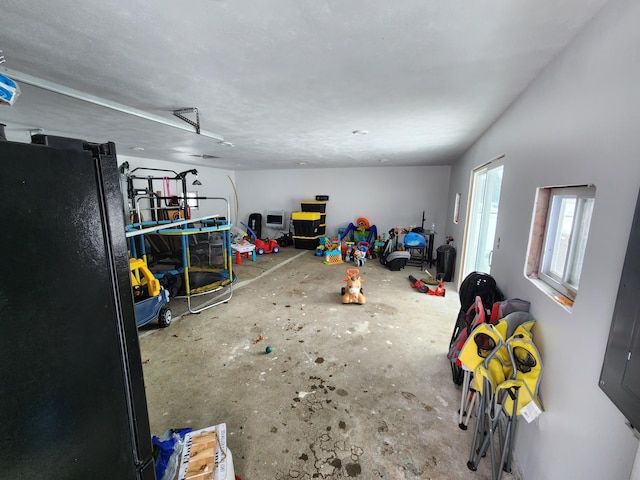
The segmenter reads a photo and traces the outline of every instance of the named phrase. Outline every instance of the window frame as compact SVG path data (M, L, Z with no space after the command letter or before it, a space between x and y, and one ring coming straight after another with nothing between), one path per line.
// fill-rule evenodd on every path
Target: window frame
M572 300L576 298L579 288L579 279L584 259L595 199L595 185L582 185L581 186L559 187L550 187L547 209L547 214L537 274L538 278L555 290ZM553 271L553 264L559 253L557 249L563 225L560 217L563 213L562 202L568 199L575 200L569 236L566 240L562 270L559 275ZM578 270L578 279L569 278ZM589 217L585 222L584 215Z

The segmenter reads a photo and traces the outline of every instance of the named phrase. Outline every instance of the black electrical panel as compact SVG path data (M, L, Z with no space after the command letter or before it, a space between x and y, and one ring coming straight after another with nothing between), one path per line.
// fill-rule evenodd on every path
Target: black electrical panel
M637 203L622 273L606 351L603 363L599 384L601 388L629 421L636 430L640 430L640 194Z

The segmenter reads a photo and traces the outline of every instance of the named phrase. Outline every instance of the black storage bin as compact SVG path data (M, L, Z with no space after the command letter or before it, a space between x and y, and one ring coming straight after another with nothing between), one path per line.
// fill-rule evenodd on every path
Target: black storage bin
M442 245L437 248L437 254L436 267L438 276L442 276L442 279L447 282L451 281L454 272L456 253L456 251L454 247L450 245Z
M320 234L319 229L320 226L319 221L293 220L294 225L294 229L295 235L300 236L314 236Z
M321 223L321 214L317 212L292 212L292 218L294 226L294 231L296 236L310 237L315 236L320 234L318 230Z
M304 236L295 236L294 234L293 238L294 244L294 248L298 249L315 250L319 243L319 236L310 237Z
M301 210L304 212L316 212L325 213L327 201L302 201L301 204Z

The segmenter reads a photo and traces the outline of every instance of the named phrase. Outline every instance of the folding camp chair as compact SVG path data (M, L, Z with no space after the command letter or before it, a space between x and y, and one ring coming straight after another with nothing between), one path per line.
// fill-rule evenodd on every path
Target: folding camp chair
M462 385L462 394L458 420L460 429L466 430L475 404L478 398L477 390L471 386L472 374L486 359L499 346L503 343L503 338L492 324L482 323L475 328L460 353L459 359L462 365L464 373L464 377Z
M480 461L488 452L491 463L493 480L500 480L503 471L510 472L518 416L524 407L533 402L542 410L542 406L538 395L538 391L542 370L542 364L539 353L532 340L526 327L518 326L514 335L505 342L500 342L474 372L473 388L477 390L481 397L477 407L476 424L469 458L467 465L470 470L476 471Z
M476 321L472 327L470 338L466 339L456 358L465 374L462 383L462 391L461 404L459 412L459 427L466 431L476 397L475 391L469 387L472 374L475 370L493 350L499 344L517 333L522 333L530 336L531 329L536 319L528 312L515 311L493 325L486 323L486 318L483 313L481 300L476 300ZM509 364L508 358L501 358L505 364Z
M477 365L465 366L461 360L460 355L468 341L470 333L480 325L484 324L486 320L486 314L481 297L476 295L474 303L466 313L466 318L467 328L460 330L458 336L452 343L449 350L448 357L452 364L462 373L462 377L458 383L462 386L462 394L459 415L459 427L466 430L466 425L463 420L469 406L473 400L473 396L469 389L471 373Z
M451 348L456 342L463 331L467 329L467 336L471 329L471 324L474 318L469 318L469 314L473 309L477 296L481 298L484 307L490 313L494 302L502 301L504 297L498 287L494 278L489 274L478 272L473 272L466 276L459 288L459 296L461 305L452 334L450 345ZM457 385L463 384L464 373L459 363L452 361L451 364L453 381Z

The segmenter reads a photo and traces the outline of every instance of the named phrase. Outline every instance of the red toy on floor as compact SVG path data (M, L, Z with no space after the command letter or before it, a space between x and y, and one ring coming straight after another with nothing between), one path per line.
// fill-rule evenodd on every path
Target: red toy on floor
M411 287L416 289L420 292L435 296L440 296L444 297L446 292L443 281L438 280L438 286L433 290L429 289L426 283L422 281L417 279L411 275L408 276L409 280L411 283Z

